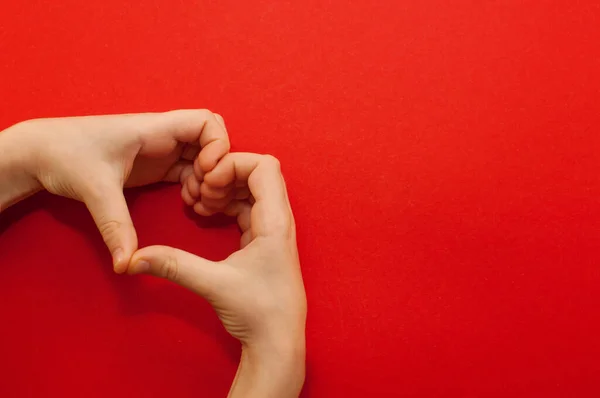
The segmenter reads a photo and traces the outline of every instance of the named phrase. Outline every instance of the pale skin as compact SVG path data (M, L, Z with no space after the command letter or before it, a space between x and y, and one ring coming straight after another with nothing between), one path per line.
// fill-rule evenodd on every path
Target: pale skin
M229 153L230 146L224 122L220 116L206 110L184 110L161 113L33 120L15 125L0 133L0 212L19 201L44 189L52 193L85 202L113 258L114 272L133 274L145 273L171 280L201 295L212 305L227 331L241 342L243 355L228 397L297 397L303 385L305 373L305 338L306 300L297 251L294 220L279 162L271 156L246 153ZM223 261L215 262L166 246L154 246L138 249L136 233L123 196L123 188L151 184L161 181L182 183L182 199L199 214L205 216L221 212L237 218L242 233L240 249Z

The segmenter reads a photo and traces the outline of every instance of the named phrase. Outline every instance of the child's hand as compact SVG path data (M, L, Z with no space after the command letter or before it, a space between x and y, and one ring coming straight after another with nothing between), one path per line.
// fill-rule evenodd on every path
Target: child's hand
M182 110L162 113L98 116L33 120L21 123L5 131L2 135L7 152L28 153L26 161L18 159L28 177L23 180L36 182L27 184L27 191L46 189L52 193L85 202L113 256L115 272L125 272L132 255L137 249L137 236L123 194L123 188L149 184L161 181L180 182L186 186L188 178L195 180L193 160L199 172L205 173L213 169L219 160L229 151L230 143L221 117L206 110ZM20 197L34 192L22 192Z
M296 244L295 224L278 161L270 156L242 153L232 153L225 156L213 170L205 175L200 190L211 206L210 214L219 211L236 217L242 232L241 249L221 262L213 262L173 248L161 246L145 247L134 254L129 273L147 273L169 279L201 295L211 303L228 332L243 343L242 361L230 396L285 397L297 396L304 380L304 369L306 302ZM204 202L197 204L200 213L205 213Z

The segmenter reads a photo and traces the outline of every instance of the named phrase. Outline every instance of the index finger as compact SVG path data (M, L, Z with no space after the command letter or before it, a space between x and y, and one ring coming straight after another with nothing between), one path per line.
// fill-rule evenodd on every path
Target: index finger
M230 151L230 141L224 125L213 112L205 109L196 110L178 110L161 113L137 115L146 122L145 129L154 138L161 138L155 143L145 139L144 145L149 147L147 151L152 152L153 146L163 145L166 139L186 143L198 143L202 149L198 156L199 165L204 172L212 170L220 159Z
M274 156L249 153L230 153L225 156L210 173L204 177L204 182L212 187L221 188L237 182L246 182L255 201L251 213L251 224L256 236L264 236L289 232L293 226L293 217L279 161Z

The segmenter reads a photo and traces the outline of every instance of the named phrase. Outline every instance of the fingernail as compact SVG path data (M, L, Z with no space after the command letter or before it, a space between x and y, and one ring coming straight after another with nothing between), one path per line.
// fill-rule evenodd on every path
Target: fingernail
M131 271L131 274L135 274L144 273L148 272L150 268L150 264L148 261L142 260L138 260L140 261L136 262Z
M115 272L120 273L124 271L124 270L119 269L121 268L120 266L124 259L124 253L122 249L118 248L114 250L112 254L113 258L113 267L115 271Z

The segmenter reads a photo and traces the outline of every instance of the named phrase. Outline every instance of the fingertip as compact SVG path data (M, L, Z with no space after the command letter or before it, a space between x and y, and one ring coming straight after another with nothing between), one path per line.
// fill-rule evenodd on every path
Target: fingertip
M190 162L190 164L187 164L182 170L180 176L180 182L183 184L187 181L190 176L193 176L194 172L193 166Z
M143 248L141 249L140 249L134 253L130 261L130 265L136 263L134 262L140 261L143 257L144 259L144 252L145 252L147 248Z
M200 195L201 191L200 182L195 178L196 177L192 175L188 178L187 183L187 187L190 197L194 199L195 201Z
M155 257L155 253L154 246L150 246L141 249L137 251L132 255L127 272L130 275L134 275L144 273L148 273L150 270L152 261Z
M192 198L190 194L186 184L184 184L183 188L182 186L181 195L182 199L186 205L191 206L193 206L196 201L194 198Z
M128 274L131 275L135 275L144 273L148 273L150 270L150 262L144 259L139 259L131 264L128 269Z
M122 248L118 248L113 251L112 255L113 259L113 268L114 272L118 274L122 274L126 272L128 268L129 260L128 256L126 256L125 252Z
M116 274L122 274L126 272L128 267L128 265L122 262L115 262L113 265L113 269Z
M214 211L208 208L201 202L197 202L197 203L193 205L193 208L196 213L202 216L206 216L206 217L214 215L215 213Z
M210 143L204 147L198 156L197 162L204 175L214 169L218 162L229 152L230 148L229 143L221 140L217 140Z
M212 186L206 182L204 182L200 185L199 192L199 197L203 198L220 199L227 197L234 189L233 185L228 185L224 187L218 187Z
M214 212L222 212L231 202L234 198L236 192L230 191L225 193L222 197L216 198L211 198L203 196L202 195L201 202L205 208L213 211Z
M138 243L136 230L132 222L128 207L123 194L123 188L119 184L115 185L113 180L106 182L101 180L92 193L86 191L83 200L91 214L102 237L112 257L113 269L117 274L124 273L127 269L130 260L132 255L137 249Z
M200 157L197 157L193 164L193 168L194 174L198 180L202 181L204 179L205 175L205 173L201 165L200 161Z
M236 182L236 177L235 170L228 162L228 158L224 156L211 171L206 173L204 176L203 182L204 182L213 188L224 188L230 185L235 186Z

